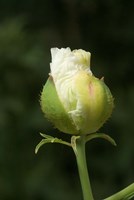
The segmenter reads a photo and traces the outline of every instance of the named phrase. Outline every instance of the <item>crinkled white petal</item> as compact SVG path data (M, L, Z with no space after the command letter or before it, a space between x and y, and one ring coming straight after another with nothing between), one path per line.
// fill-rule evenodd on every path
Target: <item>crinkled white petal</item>
M67 75L70 75L76 73L77 71L84 70L89 72L90 73L91 73L90 66L90 59L91 55L90 53L80 49L81 50L77 50L71 51L72 50L68 47L69 48L62 48L60 49L56 48L52 48L51 50L52 58L52 62L50 63L51 73L52 77L56 80L63 77Z
M51 50L52 58L52 62L50 63L51 75L53 78L58 95L63 105L66 110L72 117L73 118L80 113L82 108L79 106L79 100L75 93L75 89L74 80L76 74L80 71L85 71L90 74L92 75L92 73L90 69L90 59L91 55L90 53L83 50L78 50L70 51L72 50L68 47L69 48L62 48L60 49L56 48L52 48Z

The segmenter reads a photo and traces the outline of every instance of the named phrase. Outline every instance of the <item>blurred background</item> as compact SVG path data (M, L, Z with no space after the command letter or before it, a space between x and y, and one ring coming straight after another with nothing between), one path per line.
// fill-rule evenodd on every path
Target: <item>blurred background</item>
M94 194L96 200L100 200L125 187L134 181L134 74L134 1L116 0L40 0L23 0L18 1L14 0L0 0L0 200L44 200L81 200L82 196L75 158L73 151L65 146L56 144L43 146L36 156L34 152L35 147L41 139L39 132L53 135L67 140L71 137L60 133L52 127L44 117L40 108L39 99L42 88L47 79L49 71L49 64L51 60L50 47L69 47L72 49L77 49L81 48L92 53L92 57L91 64L93 73L100 78L104 75L106 84L110 87L115 99L115 108L112 116L101 130L114 138L118 146L114 147L107 142L100 139L91 141L87 146L87 156L91 182Z

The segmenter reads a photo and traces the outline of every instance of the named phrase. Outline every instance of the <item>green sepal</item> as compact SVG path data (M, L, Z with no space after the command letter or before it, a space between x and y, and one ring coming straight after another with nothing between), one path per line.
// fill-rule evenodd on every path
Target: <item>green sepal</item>
M97 138L101 138L106 140L112 144L112 145L117 146L117 145L114 139L108 135L104 133L93 133L86 136L86 142L87 142L93 139Z
M45 115L46 118L53 124L55 128L57 128L62 132L72 134L77 134L78 132L72 120L69 116L67 112L63 106L63 105L60 100L56 90L54 82L52 77L50 76L47 81L43 88L43 90L41 94L40 102L42 110Z
M48 135L40 133L41 136L45 138L46 139L42 139L36 147L35 150L35 154L37 154L41 146L45 145L43 144L52 143L58 143L66 145L71 147L71 144L68 142L64 141L61 139L59 139L55 137Z

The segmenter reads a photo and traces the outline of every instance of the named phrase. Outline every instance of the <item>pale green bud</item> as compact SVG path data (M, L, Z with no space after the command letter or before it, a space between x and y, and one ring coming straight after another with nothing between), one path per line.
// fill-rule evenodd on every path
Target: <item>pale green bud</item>
M73 135L87 134L95 132L101 127L110 116L112 112L113 108L113 98L111 93L109 89L105 84L103 80L96 78L92 73L90 69L90 58L91 54L83 50L77 50L71 51L69 47L65 49L51 48L52 57L52 61L50 65L51 70L50 75L43 89L41 96L41 105L42 109L46 116L54 125L57 128L61 131L66 133L75 134Z

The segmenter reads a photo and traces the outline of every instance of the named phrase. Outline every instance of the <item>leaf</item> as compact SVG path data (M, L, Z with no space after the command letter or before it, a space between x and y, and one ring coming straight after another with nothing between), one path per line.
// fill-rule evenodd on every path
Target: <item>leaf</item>
M40 133L41 136L47 139L50 139L55 138L53 136L42 133Z
M47 143L51 143L51 140L49 139L42 139L40 143L36 146L35 150L35 154L37 154L41 146L42 146Z
M93 133L88 135L87 134L86 141L87 142L91 140L97 138L102 138L110 142L112 145L117 146L117 145L113 138L106 134L102 133Z
M43 144L52 143L58 143L66 145L71 147L71 144L68 142L64 141L61 139L55 138L49 135L44 134L40 133L41 136L45 138L46 139L42 139L38 145L36 146L35 150L35 154L37 154L41 146L45 145Z

